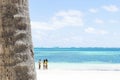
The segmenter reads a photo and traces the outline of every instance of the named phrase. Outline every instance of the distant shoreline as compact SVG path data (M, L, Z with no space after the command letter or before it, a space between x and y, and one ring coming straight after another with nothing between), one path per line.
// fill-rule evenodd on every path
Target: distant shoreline
M77 48L72 47L74 48L58 48L60 47L54 48L37 48L37 47L33 49L37 50L38 49L42 51L120 51L120 48L104 48L100 47L102 48L97 47L93 48L94 47L90 47L82 48L83 47Z

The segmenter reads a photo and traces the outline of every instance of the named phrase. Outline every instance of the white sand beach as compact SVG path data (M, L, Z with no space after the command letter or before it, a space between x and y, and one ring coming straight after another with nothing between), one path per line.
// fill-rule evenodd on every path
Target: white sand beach
M68 70L70 71L60 70L37 70L37 80L120 80L120 71L76 71Z
M81 64L81 69L79 66L79 69L72 69L74 68L70 69L71 68L66 69L62 67L63 68L52 68L51 65L50 65L48 70L42 70L44 69L38 70L37 64L36 64L37 80L120 80L120 65L118 64L113 64L115 65L111 64L105 64L107 65L100 64L102 65L95 64L87 66L85 65L87 64ZM54 64L54 66L57 65L59 64Z

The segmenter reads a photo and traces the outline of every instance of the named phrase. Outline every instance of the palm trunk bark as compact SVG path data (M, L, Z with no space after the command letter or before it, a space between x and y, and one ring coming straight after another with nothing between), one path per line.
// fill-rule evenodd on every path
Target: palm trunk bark
M35 72L34 61L34 57L32 44L31 35L30 21L29 16L28 4L28 0L0 0L0 80L36 80Z

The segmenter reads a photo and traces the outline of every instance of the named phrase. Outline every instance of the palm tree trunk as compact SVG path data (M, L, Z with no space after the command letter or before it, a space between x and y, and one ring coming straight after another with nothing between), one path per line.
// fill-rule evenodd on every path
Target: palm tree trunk
M34 61L33 46L32 48L31 33L30 22L29 15L28 4L28 0L0 0L0 80L36 80L35 72Z

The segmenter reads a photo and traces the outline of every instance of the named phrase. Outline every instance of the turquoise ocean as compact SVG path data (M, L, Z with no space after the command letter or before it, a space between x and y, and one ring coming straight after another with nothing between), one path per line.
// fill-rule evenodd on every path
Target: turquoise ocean
M89 65L93 64L91 65L95 64L99 65L100 64L105 64L103 65L108 64L112 65L116 64L120 64L120 49L118 48L34 48L34 54L35 52L34 58L35 56L35 60L36 64L39 60L39 59L44 60L44 59L48 59L49 63L54 64L49 66L52 67L56 67L63 68L64 66L64 69L66 65L67 66L74 68L73 67L77 69L79 69L80 66L82 66L78 64L86 64L88 67L88 63L90 68L91 66Z

